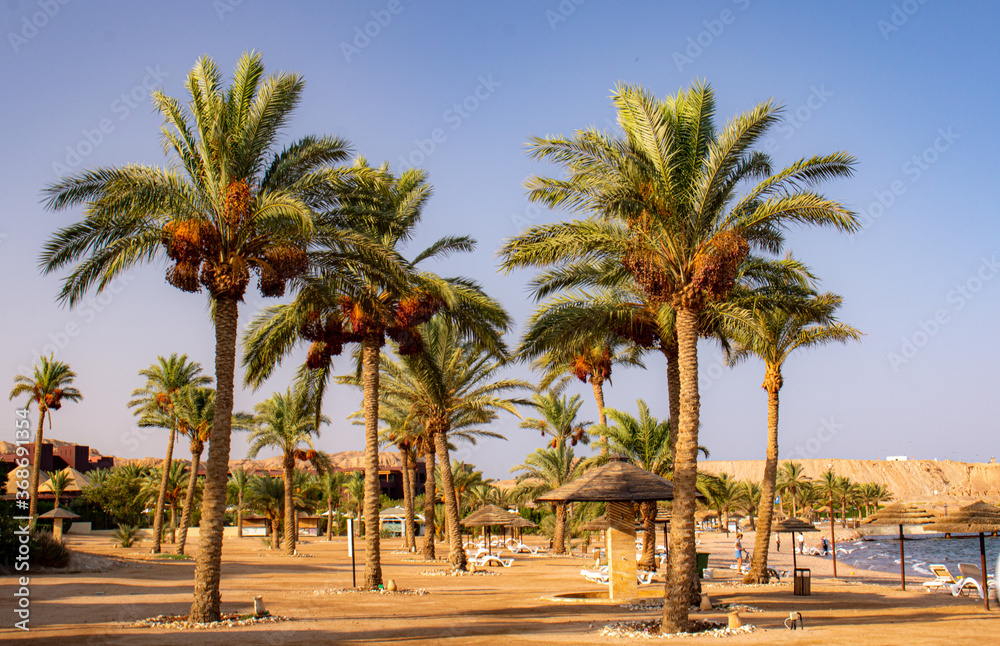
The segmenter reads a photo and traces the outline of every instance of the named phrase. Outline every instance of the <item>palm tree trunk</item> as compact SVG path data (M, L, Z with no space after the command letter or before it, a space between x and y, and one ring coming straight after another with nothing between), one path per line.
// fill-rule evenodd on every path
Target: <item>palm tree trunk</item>
M676 316L677 346L680 389L678 425L674 447L676 451L673 480L674 496L670 535L669 566L665 591L662 632L687 632L689 628L689 607L695 599L700 597L697 587L694 520L696 489L698 438L700 407L699 395L697 343L698 338L697 311L678 307Z
M767 583L769 579L766 571L770 541L777 476L779 446L778 440L779 393L780 385L771 384L767 387L768 397L768 424L766 458L763 478L761 484L761 500L758 512L757 527L752 563L749 571L743 579L743 583ZM766 385L770 381L776 381L769 374L765 379ZM780 374L775 377L780 384Z
M426 560L435 560L435 536L436 532L435 521L436 478L435 474L436 466L436 452L432 441L425 452L425 468L426 474L424 512L425 522L423 546L423 555Z
M44 402L39 402L39 420L36 432L35 445L32 468L30 486L30 496L29 513L31 530L34 531L37 519L38 488L41 470L41 461L43 437L44 421L47 409Z
M194 598L189 618L193 622L206 623L220 620L220 596L221 558L232 419L236 342L238 318L238 303L235 297L219 297L215 303L216 354L215 361L217 393L214 419L210 439L201 514L199 548L195 571Z
M671 450L671 469L676 460L677 444L676 440L679 426L680 408L680 375L676 334L675 329L672 340L663 349L667 364L667 382L670 428Z
M182 513L177 554L184 554L186 543L187 532L191 519L197 483L198 471L200 468L200 459L203 448L203 445L199 445L196 451L192 449L192 463L187 492Z
M567 512L568 504L565 502L553 502L555 509L555 518L553 542L553 554L561 555L566 554L565 538L567 519Z
M405 549L412 552L416 550L416 528L414 502L415 487L414 487L410 477L411 465L413 459L408 448L401 452L403 460L401 475L403 480L404 488L404 521Z
M275 550L279 549L281 545L280 534L280 519L277 517L271 519L271 542L270 549Z
M376 590L382 582L379 527L380 495L378 448L379 443L378 434L380 339L372 335L366 335L362 342L362 368L363 402L365 426L365 484L364 505L366 552L366 566L362 588Z
M289 452L285 452L283 459L284 507L284 550L287 555L291 556L295 554L297 529L296 522L296 514L294 502L294 476L295 462L293 454Z
M458 498L454 483L447 443L447 427L440 427L434 431L435 446L441 472L442 486L445 503L446 536L449 543L449 560L455 570L466 570L467 556L462 544Z
M416 512L415 504L417 487L417 479L416 454L414 453L410 458L409 467L407 471L407 478L410 484L411 495L411 499L409 508L410 520L412 524L412 530L410 533L412 537L411 544L409 550L415 553L417 550L416 537L418 531L418 527L415 516Z
M606 426L607 420L605 409L605 402L603 390L603 381L591 376L591 382L598 411L599 422L601 426ZM609 450L609 442L607 436L602 436L600 443L601 455L607 455Z
M237 534L239 538L243 538L243 511L244 493L241 489L238 493L237 525Z
M643 520L644 530L642 556L637 566L642 570L652 571L656 571L655 554L656 531L655 522L657 511L656 501L643 501L640 505L640 509Z
M171 544L176 543L177 515L178 517L176 500L172 500L170 504L170 530L169 539Z
M168 445L165 459L163 463L163 469L154 516L153 540L152 553L157 554L161 552L161 544L163 532L163 526L164 510L166 499L166 489L170 470L172 462L172 455L176 433L176 428L171 428L168 437Z

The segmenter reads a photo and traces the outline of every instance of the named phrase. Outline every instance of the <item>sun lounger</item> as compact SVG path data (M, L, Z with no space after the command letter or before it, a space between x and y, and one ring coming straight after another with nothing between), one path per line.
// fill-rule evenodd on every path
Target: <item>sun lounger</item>
M498 567L511 567L514 562L514 558L504 559L494 555L485 555L475 559L469 559L469 563L473 563L478 567L487 567L491 566Z
M532 555L537 555L541 547L532 548L522 542L511 539L508 539L505 547L513 553L526 553Z
M982 573L978 566L966 563L959 563L960 578L958 582L950 587L953 596L958 596L975 591L978 595L978 598L983 598ZM996 585L994 580L988 580L988 591L993 591Z
M610 581L610 574L606 565L596 570L581 569L580 574L592 582L607 585ZM648 571L641 570L637 572L637 584L642 585L651 584L656 572Z
M923 585L928 593L935 589L946 588L951 589L958 582L950 572L946 566L942 564L932 564L928 567L935 576L933 580L924 582Z

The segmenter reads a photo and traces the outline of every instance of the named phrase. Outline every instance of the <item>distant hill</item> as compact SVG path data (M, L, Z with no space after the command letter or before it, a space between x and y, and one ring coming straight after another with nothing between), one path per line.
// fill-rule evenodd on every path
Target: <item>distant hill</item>
M946 503L950 502L967 503L979 500L996 501L1000 496L1000 465L994 464L925 460L889 461L879 460L815 459L793 460L801 464L805 475L815 479L831 465L837 476L846 476L856 482L877 482L886 486L893 494L896 501L911 502ZM739 461L699 461L699 470L707 473L718 474L724 472L740 480L760 480L763 474L764 460L743 460Z

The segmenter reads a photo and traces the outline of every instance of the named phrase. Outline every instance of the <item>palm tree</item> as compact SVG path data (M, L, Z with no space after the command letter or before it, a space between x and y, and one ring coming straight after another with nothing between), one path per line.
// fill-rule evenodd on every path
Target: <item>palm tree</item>
M361 533L360 523L364 516L365 492L365 479L363 471L355 471L348 477L345 489L348 495L348 506L349 510L353 511L358 522L356 524L356 532Z
M238 313L253 270L259 275L261 294L271 297L283 295L287 283L314 266L343 263L345 254L375 257L374 244L344 226L343 220L323 216L330 206L334 186L342 181L344 172L331 166L347 157L347 143L335 137L303 137L278 150L277 142L302 94L304 82L298 75L286 73L265 77L260 55L248 52L239 58L231 87L224 88L220 73L212 59L201 57L189 74L185 86L191 97L187 105L156 90L151 101L164 118L164 147L175 159L170 168L136 165L86 170L46 187L47 206L54 211L84 205L85 219L60 230L45 246L40 262L46 274L77 264L63 284L58 300L74 305L91 289L100 293L118 276L139 264L170 259L167 281L184 291L208 290L215 325L217 412L210 439L191 620L199 623L219 620L219 579L230 439ZM317 246L327 250L324 254L306 254Z
M41 464L44 424L47 414L51 431L51 412L61 409L63 401L77 402L82 399L82 395L72 384L76 376L67 364L54 360L54 354L47 357L40 357L31 376L17 374L14 378L14 385L9 397L11 401L23 394L27 394L26 410L34 401L39 409L34 448L34 456L29 487L30 500L29 507L30 522L33 529L37 520L38 489L41 470Z
M348 477L346 473L327 470L321 476L319 482L319 487L322 497L326 504L327 516L327 540L331 541L333 536L334 516L334 509L340 507L342 493L347 483Z
M46 483L49 490L55 497L54 508L59 509L60 498L65 491L69 484L69 474L65 471L56 471L54 472L47 472L48 479Z
M758 527L750 570L743 579L747 583L764 583L768 582L767 561L777 481L779 393L783 385L782 367L791 354L797 350L812 348L836 342L841 343L860 339L861 333L853 327L836 321L834 314L842 302L841 297L832 293L814 294L798 298L794 312L784 307L766 304L751 311L757 325L733 329L731 335L732 345L727 354L728 364L735 365L752 356L761 358L765 365L765 376L762 388L768 393L768 424L766 456L762 485L762 500L757 521Z
M256 405L254 418L250 425L248 458L254 459L264 447L274 447L282 452L283 479L285 483L284 502L285 525L284 530L284 548L287 555L295 554L296 541L293 476L296 459L307 460L322 473L329 468L329 457L315 449L311 438L320 434L315 422L312 406L306 393L301 387L294 391L290 388L284 393L274 393L271 398ZM321 415L320 422L330 423L327 417ZM304 443L309 450L300 449Z
M524 380L497 377L503 366L504 349L501 337L508 323L507 315L497 302L484 295L476 303L448 316L436 316L418 329L423 341L419 353L399 354L398 362L385 358L382 362L382 397L386 404L407 411L406 423L418 422L425 426L434 443L445 505L446 533L449 543L449 560L454 568L465 569L467 558L461 542L460 516L450 456L449 436L473 440L477 437L503 437L480 428L497 418L501 410L517 415L516 406L528 402L507 396L507 392L530 387ZM433 502L433 491L426 494Z
M580 476L595 463L593 458L581 460L577 459L571 446L567 443L561 443L551 448L541 448L527 455L524 462L512 468L511 473L523 472L517 477L525 494L535 497L566 484ZM566 554L567 502L554 502L555 522L553 538L553 554Z
M756 531L756 527L755 518L761 505L762 495L762 488L760 483L752 481L741 481L744 492L742 509L746 511L751 531Z
M416 479L416 466L422 443L421 434L423 430L419 425L406 423L404 411L380 405L380 419L386 426L379 431L380 442L396 445L401 458L401 474L403 479L404 509L404 533L405 547L412 552L416 551L416 535L417 527L415 515ZM351 417L358 417L357 412Z
M268 523L268 530L270 534L270 549L275 550L279 548L281 540L279 526L284 511L284 507L287 497L285 493L285 482L281 479L268 476L253 476L249 486L249 504L251 508L265 517Z
M669 574L665 594L663 631L676 632L688 630L688 608L697 586L692 577L695 558L694 531L699 415L697 346L700 314L713 308L721 312L751 248L774 254L784 244L784 229L791 223L829 225L848 232L857 228L857 218L843 206L811 190L811 185L826 178L850 176L854 161L846 152L800 160L775 173L769 157L753 148L780 118L780 107L770 100L731 120L721 131L715 129L715 93L704 83L660 101L640 87L619 86L612 96L623 136L590 129L569 137L533 138L530 155L565 167L568 178L529 178L529 198L554 207L574 209L593 216L589 219L533 226L504 246L506 268L590 261L596 268L628 272L652 301L671 305L675 315L679 396Z
M463 504L463 497L469 490L469 489L478 485L487 484L493 480L483 478L483 472L475 469L474 465L469 464L456 460L451 460L451 468L456 498L460 512L464 511Z
M740 508L746 504L747 491L741 482L734 479L727 473L721 473L712 480L702 481L706 483L701 487L701 491L711 508L719 513L720 519L727 536L729 535L729 514L735 509Z
M237 536L243 539L243 513L245 509L245 500L247 495L250 482L252 477L249 472L242 468L232 470L229 480L229 486L231 490L236 496L237 510L236 508L237 520Z
M798 495L803 484L809 481L808 477L804 475L802 464L790 461L785 461L781 466L778 472L776 486L778 493L786 498L790 501L791 515L794 517L798 516L796 504Z
M843 483L840 478L836 476L831 468L821 473L813 488L816 495L819 501L826 501L828 504L828 514L830 526L832 550L833 550L833 576L837 579L836 562L836 555L835 524L836 518L834 509L835 501L839 498Z
M624 455L630 462L646 470L665 477L672 471L671 454L671 437L669 421L660 421L651 415L645 400L639 399L637 403L639 419L627 413L612 409L607 409L607 414L615 425L598 427L595 431L606 438L611 453ZM655 501L645 501L638 505L644 526L643 549L639 567L651 571L656 569L655 559L656 535L655 521L657 510Z
M860 496L860 487L846 476L838 477L838 485L837 492L841 505L841 524L845 529L847 525L847 513L849 508L855 506Z
M142 427L156 427L169 429L168 442L162 477L167 478L171 470L173 450L176 436L182 425L175 412L175 400L181 390L190 386L203 386L211 383L211 377L201 374L202 368L200 363L188 361L187 355L172 353L169 358L157 357L157 361L145 369L139 371L139 375L146 378L146 385L132 392L129 405L140 418L138 425ZM161 495L157 498L153 526L153 553L160 553L161 547L166 488L164 480L159 490Z
M572 398L553 392L533 395L531 405L541 413L541 418L525 418L518 427L540 431L542 437L549 436L553 437L547 447L554 448L559 444L571 443L574 447L579 442L585 445L589 445L590 439L587 429L593 424L589 421L577 422L576 416L582 404L581 396L575 394Z
M123 470L119 476L124 480L135 478L140 481L140 496L147 501L159 500L162 491L166 506L170 511L170 542L175 542L178 517L178 506L184 490L184 481L188 470L187 466L179 462L171 462L169 469L165 463L158 468L147 471L134 464L127 464L124 468L136 469L132 474ZM162 477L166 470L166 478Z

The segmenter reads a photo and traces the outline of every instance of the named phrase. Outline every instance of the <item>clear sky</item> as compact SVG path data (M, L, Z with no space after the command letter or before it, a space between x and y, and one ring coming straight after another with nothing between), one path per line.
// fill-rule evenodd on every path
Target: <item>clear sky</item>
M786 363L780 426L782 457L870 458L900 455L985 462L998 451L995 406L1000 351L995 334L1000 311L1000 229L990 188L997 174L998 10L996 3L922 0L809 3L715 0L703 2L606 2L578 0L480 3L401 0L326 3L231 0L143 3L55 0L5 0L0 7L0 138L0 272L2 276L0 375L8 381L50 350L75 369L84 401L56 412L50 435L123 457L162 456L165 434L137 428L125 402L141 381L136 373L160 355L183 351L213 372L214 339L204 297L182 293L165 283L162 265L134 272L106 296L68 311L54 302L61 276L39 276L39 249L54 231L79 219L79 212L47 213L40 204L41 189L70 169L131 163L165 164L148 88L184 99L183 80L199 55L211 55L227 75L243 50L258 49L269 71L296 71L306 78L304 99L286 135L341 135L372 162L425 167L435 188L416 247L446 234L469 234L479 241L477 252L435 267L441 273L473 276L508 307L520 326L533 307L525 287L530 273L497 274L497 247L526 224L567 217L528 205L522 184L527 175L552 171L524 156L528 136L567 133L590 126L614 127L609 95L618 82L641 84L662 97L705 78L716 90L720 121L773 96L787 107L785 125L771 133L765 147L782 166L801 156L847 150L860 160L855 178L825 185L823 191L858 212L867 227L853 238L827 231L792 231L789 245L845 302L840 318L865 332L863 343L808 351ZM766 409L760 362L724 369L715 346L702 344L702 442L716 459L758 459L764 456ZM493 427L509 439L459 447L458 456L501 478L542 440L508 416ZM607 405L632 411L642 396L660 417L667 417L664 363L651 355L647 370L615 372ZM337 389L325 404L333 423L318 442L327 451L362 449L362 434L343 419L357 408L357 395ZM258 392L237 392L236 406L243 410L287 385L304 349ZM249 295L240 322L268 303ZM231 456L244 457L247 442L236 433ZM597 419L588 387L582 418Z

